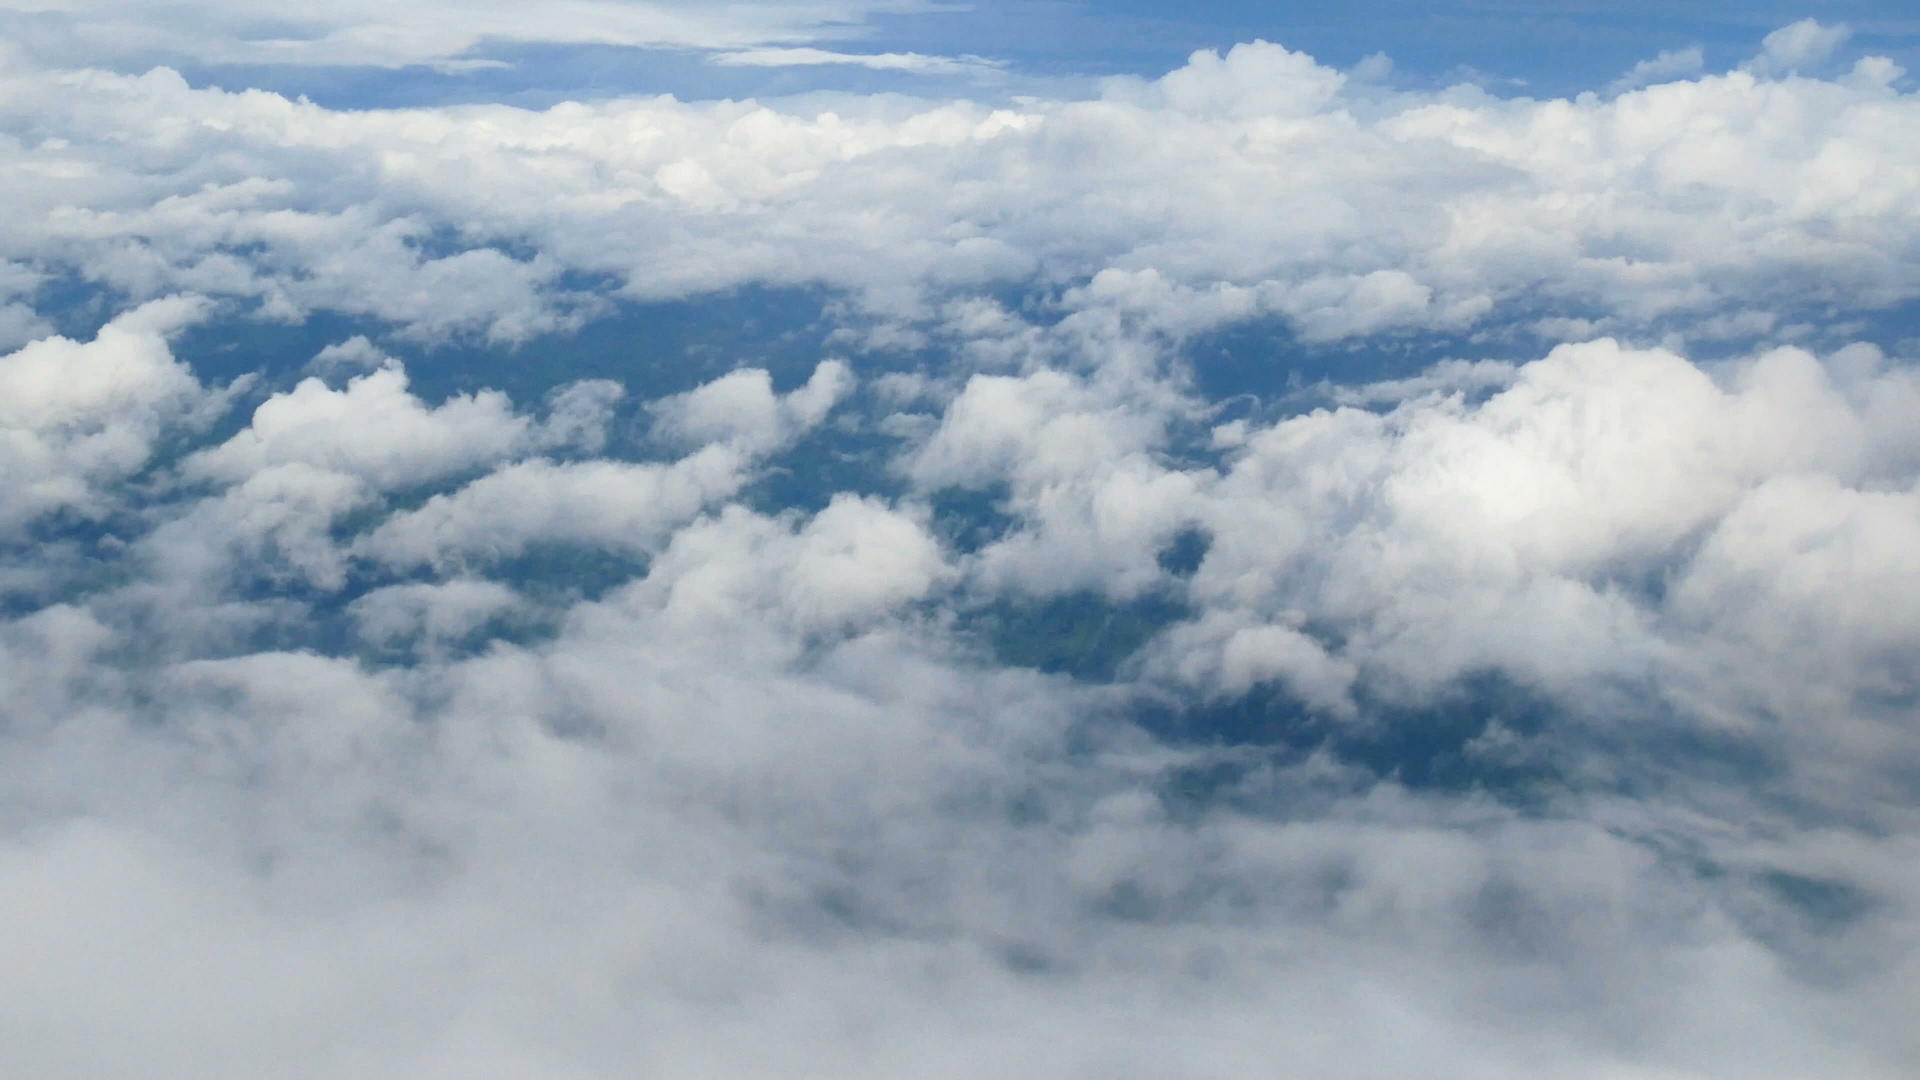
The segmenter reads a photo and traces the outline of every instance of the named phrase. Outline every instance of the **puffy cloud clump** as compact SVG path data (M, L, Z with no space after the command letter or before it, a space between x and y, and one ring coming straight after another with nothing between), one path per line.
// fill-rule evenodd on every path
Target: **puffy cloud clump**
M392 365L352 379L342 391L331 388L317 378L307 378L287 393L276 395L258 407L249 426L220 446L198 454L185 465L189 475L231 480L243 478L272 466L301 463L352 475L379 489L409 486L498 460L530 442L530 423L515 413L506 397L496 392L457 398L431 409L409 393L405 369Z
M1219 701L1272 685L1327 716L1352 717L1363 702L1422 702L1492 670L1555 698L1568 717L1654 713L1664 728L1735 732L1783 758L1803 797L1827 802L1834 770L1891 791L1915 762L1905 745L1906 705L1920 685L1912 660L1920 590L1903 553L1920 525L1920 447L1906 413L1920 395L1913 367L1860 344L1821 357L1791 346L1702 367L1671 351L1604 340L1562 346L1521 366L1457 367L1344 395L1357 404L1317 408L1263 424L1238 420L1212 428L1212 465L1181 442L1178 405L1061 370L975 377L953 396L905 468L928 491L956 485L991 492L1010 525L960 563L971 588L1015 596L1094 590L1119 600L1157 592L1191 609L1135 658L1138 672ZM1204 541L1190 574L1172 572L1164 556L1183 534Z
M1488 662L1533 670L1548 681L1617 664L1627 669L1658 662L1653 644L1676 632L1666 621L1685 609L1706 614L1708 635L1744 626L1716 604L1686 600L1754 537L1782 527L1826 535L1854 516L1848 505L1885 506L1877 518L1900 535L1899 517L1913 512L1915 437L1887 406L1917 393L1911 368L1897 367L1841 382L1813 355L1788 347L1707 372L1664 349L1637 350L1604 341L1559 347L1542 360L1518 367L1512 384L1476 403L1457 394L1420 395L1384 412L1344 409L1311 413L1248 434L1220 478L1215 504L1201 514L1215 540L1191 585L1204 602L1306 610L1356 627L1347 649L1422 681ZM1863 685L1860 667L1807 663L1796 649L1754 655L1745 682L1788 663L1809 684ZM1876 564L1869 541L1823 599L1833 612L1852 608L1841 590L1876 587L1895 566ZM1894 588L1885 600L1897 606L1915 594Z
M222 404L221 395L202 386L187 366L178 362L168 348L167 335L201 318L205 304L186 297L149 302L105 324L88 343L55 336L35 341L0 359L0 472L6 476L7 494L0 502L0 533L16 533L39 518L61 512L96 520L114 508L109 489L139 472L154 458L165 438L203 425Z
M695 446L721 441L762 450L776 447L818 424L847 391L853 378L845 363L829 359L821 363L804 385L782 396L773 392L771 375L764 369L741 369L687 392L657 401L650 406L663 437Z

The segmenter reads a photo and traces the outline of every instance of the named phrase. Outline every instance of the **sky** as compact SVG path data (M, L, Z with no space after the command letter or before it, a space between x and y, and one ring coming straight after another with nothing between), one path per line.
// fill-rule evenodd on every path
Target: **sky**
M1897 1078L1920 1074L1920 728L1920 96L1920 21L1887 3L1271 5L864 0L347 2L270 18L234 1L0 0L0 664L0 1073L40 1077L1242 1077Z

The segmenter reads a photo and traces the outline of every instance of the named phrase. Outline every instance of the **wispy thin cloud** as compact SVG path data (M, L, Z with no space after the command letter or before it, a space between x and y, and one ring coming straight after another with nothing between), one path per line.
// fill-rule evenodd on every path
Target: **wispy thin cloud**
M850 53L804 47L768 48L720 52L710 57L711 62L722 66L767 67L834 65L858 66L876 70L932 75L984 75L1000 73L1006 62L969 54L953 57L913 53Z

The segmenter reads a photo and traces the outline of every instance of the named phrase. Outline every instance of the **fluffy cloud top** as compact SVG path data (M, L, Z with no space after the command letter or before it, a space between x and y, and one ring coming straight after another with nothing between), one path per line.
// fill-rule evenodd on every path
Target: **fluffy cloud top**
M43 515L60 512L95 518L106 512L102 489L132 476L151 460L162 437L209 420L209 408L219 403L169 351L165 335L199 318L205 305L195 300L176 298L151 302L108 322L89 343L57 337L38 340L9 355L0 367L0 474L6 477L7 495L0 503L0 533L12 532Z
M1825 25L1809 17L1771 32L1763 39L1761 52L1748 66L1759 73L1776 75L1798 73L1825 62L1852 33L1847 25Z
M272 312L342 309L400 322L427 336L477 332L507 341L579 323L596 303L567 284L569 272L614 276L629 297L679 297L751 283L834 285L893 317L920 318L927 295L997 283L1079 284L1104 270L1154 273L1182 289L1229 290L1244 308L1285 316L1308 338L1335 339L1394 329L1487 327L1491 311L1520 306L1618 331L1659 319L1711 336L1733 308L1753 327L1788 327L1814 302L1884 307L1912 295L1903 262L1916 216L1910 94L1897 90L1898 69L1869 57L1836 81L1769 78L1763 68L1666 83L1606 100L1499 101L1459 89L1436 95L1382 93L1274 44L1203 54L1156 82L1114 81L1097 100L1035 100L999 110L969 103L852 98L780 104L624 100L531 112L500 107L340 113L263 94L191 89L165 70L138 77L17 72L0 85L16 214L0 236L0 255L144 295L184 289L254 298Z

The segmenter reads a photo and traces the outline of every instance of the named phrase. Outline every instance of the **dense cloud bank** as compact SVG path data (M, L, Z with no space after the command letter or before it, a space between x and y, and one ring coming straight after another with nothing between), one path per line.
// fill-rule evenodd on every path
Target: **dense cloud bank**
M1563 102L1404 93L1256 44L1079 101L604 102L555 108L348 112L147 76L11 66L0 86L9 194L0 395L0 955L0 1070L30 1076L1241 1076L1898 1077L1915 1071L1920 753L1920 356L1889 322L1914 295L1920 127L1900 73L1809 23L1780 32L1741 70ZM799 371L740 354L711 377L644 379L694 356L640 356L620 379L570 371L567 333L639 300L687 302L747 285L821 289ZM422 392L435 368L478 347L504 383L553 358L539 391ZM322 316L367 326L286 363L246 358L268 329ZM1264 341L1246 392L1210 392L1207 335L1235 327ZM1356 376L1370 353L1451 356L1390 377Z
M50 275L83 277L141 299L182 290L248 299L275 317L337 309L399 322L422 336L461 332L514 341L588 317L602 305L596 282L637 298L679 297L748 284L822 284L850 291L875 316L912 323L952 292L1032 281L1179 331L1262 313L1282 317L1311 341L1418 329L1526 333L1545 341L1662 326L1712 338L1812 335L1820 318L1912 300L1920 167L1911 138L1919 109L1890 61L1865 57L1826 80L1749 69L1577 100L1497 100L1467 86L1435 95L1400 93L1324 67L1274 44L1204 54L1158 81L1111 80L1097 99L985 104L839 95L783 103L620 100L532 112L500 106L342 113L264 93L193 89L165 68L138 77L11 67L0 80L0 148L14 211L0 236L15 335L30 334L33 290Z

